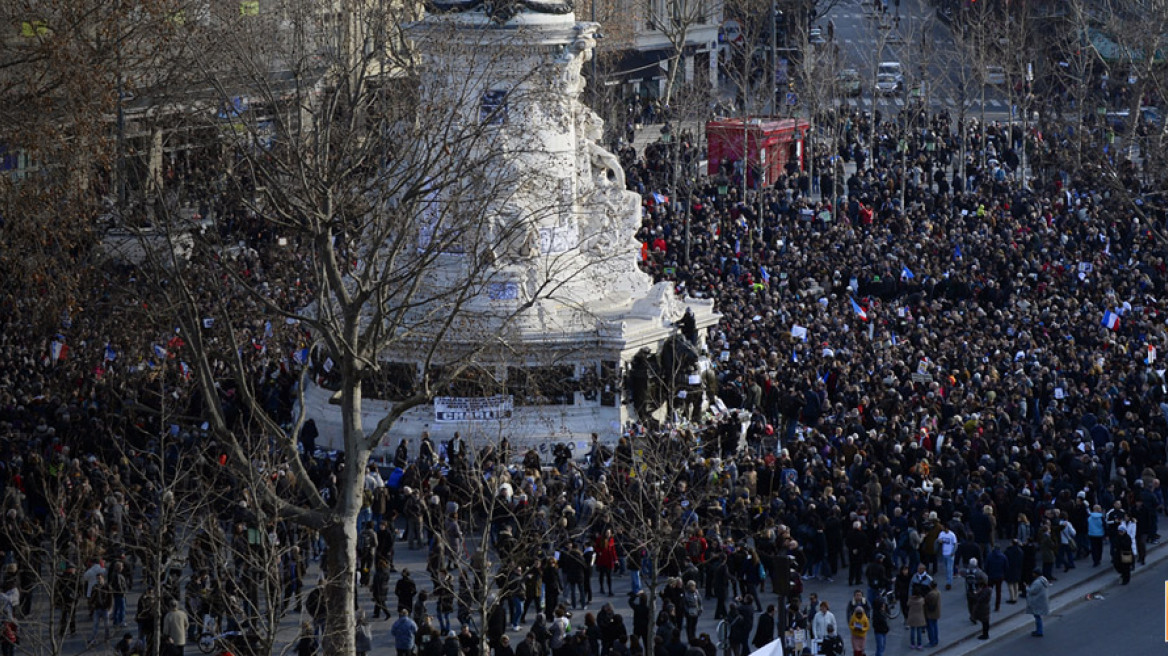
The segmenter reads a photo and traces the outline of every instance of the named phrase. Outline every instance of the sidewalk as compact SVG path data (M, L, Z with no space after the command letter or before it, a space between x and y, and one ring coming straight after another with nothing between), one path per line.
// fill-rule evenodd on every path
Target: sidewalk
M1105 552L1103 563L1098 568L1092 568L1087 558L1085 568L1081 565L1067 574L1056 573L1057 580L1049 590L1050 615L1062 614L1077 604L1086 602L1087 595L1119 586L1120 579ZM1026 612L1025 600L1021 599L1019 604L1010 607L1012 612L994 615L990 627L991 641L982 641L975 638L980 632L980 627L967 624L955 627L949 635L959 636L934 653L940 656L963 656L976 653L994 644L994 639L1000 639L1024 631L1028 633L1034 629L1034 617ZM1168 559L1168 549L1162 544L1149 545L1144 565L1136 567L1132 573L1133 579L1142 576L1155 576L1151 570ZM1114 594L1123 595L1124 587L1117 587ZM942 628L942 636L948 635Z

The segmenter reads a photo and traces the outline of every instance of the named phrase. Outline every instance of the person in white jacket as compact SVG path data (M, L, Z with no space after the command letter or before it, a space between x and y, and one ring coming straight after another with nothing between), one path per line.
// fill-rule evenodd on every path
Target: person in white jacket
M828 602L824 601L820 603L818 612L813 617L811 628L813 638L823 640L827 635L827 627L831 626L834 630L838 630L834 614L830 612Z

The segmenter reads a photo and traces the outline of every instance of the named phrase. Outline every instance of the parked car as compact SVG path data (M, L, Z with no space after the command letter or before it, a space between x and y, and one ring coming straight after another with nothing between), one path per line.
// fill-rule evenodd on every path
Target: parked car
M838 72L836 78L836 84L838 92L841 95L850 97L859 96L862 91L861 77L858 71L854 69L848 68Z

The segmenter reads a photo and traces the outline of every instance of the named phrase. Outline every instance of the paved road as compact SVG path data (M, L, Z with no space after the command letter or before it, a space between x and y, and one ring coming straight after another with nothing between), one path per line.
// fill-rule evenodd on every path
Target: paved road
M982 116L983 110L988 120L1009 119L1010 102L1004 88L978 85L967 62L961 62L949 27L935 17L934 11L925 0L902 0L899 23L891 19L894 13L891 8L887 16L881 18L869 5L858 0L843 0L824 18L816 23L823 28L829 19L835 24L835 39L840 48L840 68L854 68L859 72L865 88L873 86L874 65L885 60L901 62L909 88L922 79L925 83L925 100L933 112L944 108L956 115L963 103L969 116ZM867 88L862 96L845 100L849 106L888 112L904 107L904 98L898 97L876 96Z
M979 656L1016 656L1022 654L1029 656L1126 656L1163 654L1168 653L1168 645L1165 641L1165 610L1163 594L1168 576L1168 563L1137 569L1129 586L1114 585L1117 577L1108 576L1099 587L1103 600L1082 601L1054 616L1047 618L1043 638L1032 637L1029 633L1030 627L998 640L975 652Z

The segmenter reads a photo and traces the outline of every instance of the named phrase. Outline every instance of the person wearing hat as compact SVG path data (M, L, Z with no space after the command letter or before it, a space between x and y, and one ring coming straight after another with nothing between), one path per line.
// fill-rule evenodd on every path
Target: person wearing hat
M171 639L179 654L183 651L186 644L189 624L188 614L180 607L177 599L171 599L169 605L169 609L163 619L162 627L162 636Z
M1049 613L1048 589L1052 583L1043 575L1040 569L1035 569L1034 578L1027 589L1027 612L1033 615L1035 622L1035 629L1030 635L1041 638L1044 634L1043 617Z
M417 586L411 576L409 569L403 567L401 571L401 576L395 586L394 592L397 599L397 604L398 608L412 609L414 604L414 598L417 593Z
M1130 581L1131 573L1134 563L1133 541L1129 531L1133 530L1130 523L1121 523L1117 529L1116 537L1112 546L1112 560L1113 566L1120 575L1122 584L1127 585Z

